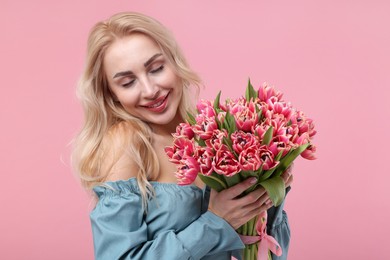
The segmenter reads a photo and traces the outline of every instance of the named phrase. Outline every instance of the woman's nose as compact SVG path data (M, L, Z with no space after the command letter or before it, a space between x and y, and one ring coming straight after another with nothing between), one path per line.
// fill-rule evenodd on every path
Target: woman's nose
M142 88L143 96L148 99L154 99L158 97L159 93L159 89L157 85L147 77L145 77L142 81Z

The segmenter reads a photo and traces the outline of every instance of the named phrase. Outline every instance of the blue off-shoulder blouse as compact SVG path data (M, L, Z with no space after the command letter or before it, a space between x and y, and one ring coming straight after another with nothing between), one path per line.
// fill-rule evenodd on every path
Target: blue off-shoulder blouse
M147 213L142 209L142 199L136 178L105 183L104 185L95 187L94 190L99 200L90 215L94 242L95 259L99 260L124 259L165 259L174 260L197 259L230 260L232 255L240 259L240 253L244 246L240 238L235 231L226 221L207 210L207 192L193 185L181 186L171 183L151 182L155 192L155 198L148 201Z

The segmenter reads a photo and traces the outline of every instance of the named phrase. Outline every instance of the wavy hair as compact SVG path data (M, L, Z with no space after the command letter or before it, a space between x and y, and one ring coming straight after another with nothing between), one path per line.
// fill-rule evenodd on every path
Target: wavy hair
M124 142L122 147L126 147L126 154L134 160L137 166L137 180L143 199L143 203L145 207L148 198L153 195L153 189L149 181L158 177L159 167L157 156L152 147L151 130L146 123L126 112L120 103L116 102L110 90L104 69L103 62L106 51L116 40L134 33L141 33L153 39L161 49L163 54L173 66L175 73L181 80L183 87L183 93L179 108L179 112L183 119L187 117L187 111L193 111L191 86L194 86L197 94L201 81L197 74L191 70L183 54L174 38L167 28L156 20L143 14L127 12L116 14L107 20L97 23L92 29L89 35L87 49L87 54L85 67L78 84L77 95L83 107L84 113L84 122L80 132L75 139L72 160L75 170L79 176L82 184L85 188L90 189L97 185L103 184L108 174L107 169L102 169L102 161L106 156L114 142ZM112 166L119 158L112 156ZM112 137L112 133L118 134L118 137Z

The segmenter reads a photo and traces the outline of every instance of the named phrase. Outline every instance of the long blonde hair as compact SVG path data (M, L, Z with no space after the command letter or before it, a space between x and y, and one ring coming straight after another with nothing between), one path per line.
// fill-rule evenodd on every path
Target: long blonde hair
M77 93L84 110L84 124L79 134L75 139L72 159L74 167L80 178L82 184L85 188L90 189L97 185L102 184L107 176L101 168L101 163L111 144L115 140L122 142L127 154L133 158L138 167L137 180L145 204L148 197L153 194L153 189L148 180L155 178L158 174L159 168L157 157L151 145L151 129L147 124L127 113L119 103L115 101L109 87L104 70L103 61L106 50L116 39L135 33L141 33L153 39L159 46L164 55L173 66L175 72L182 82L183 86L183 93L179 108L182 118L186 118L188 110L193 110L190 87L195 86L197 91L201 83L200 78L191 70L175 40L171 34L164 26L154 19L143 14L127 12L114 15L107 20L97 23L92 29L89 35L85 68L78 85ZM119 139L111 138L109 134L119 129ZM132 134L123 134L130 129ZM119 158L113 157L113 163Z

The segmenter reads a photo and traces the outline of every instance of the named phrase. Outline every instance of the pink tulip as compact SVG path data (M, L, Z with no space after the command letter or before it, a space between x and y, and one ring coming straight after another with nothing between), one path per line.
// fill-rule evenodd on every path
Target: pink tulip
M263 85L259 88L258 92L258 96L259 100L265 102L268 100L272 97L276 97L278 99L276 100L281 100L283 95L281 92L275 90L273 87L270 86L269 87L267 83L263 83Z
M178 168L177 173L176 171L175 175L178 180L178 184L181 185L186 185L190 184L194 182L199 172L199 165L195 158L191 157L187 157L186 159L181 160L181 164Z
M194 143L190 140L186 138L177 138L179 139L174 139L174 145L171 147L167 147L166 146L165 151L168 156L170 161L176 164L179 164L182 159L185 158L193 156L194 152Z
M272 116L274 117L270 120L267 119L264 123L267 125L271 125L273 128L273 136L277 136L281 135L285 136L287 132L286 127L287 129L287 123L288 123L285 119L283 115L279 115L277 114Z
M275 114L279 115L283 115L284 118L286 122L288 122L292 116L294 112L292 108L291 104L281 101L276 101L278 100L274 97L267 101L268 107L266 107L274 113L271 114L275 115Z
M195 159L196 157L199 165L200 171L203 175L211 175L212 171L213 173L212 161L213 163L214 154L212 149L208 147L199 147L201 146L197 147L195 154Z
M231 107L230 108L230 113L233 114L235 119L237 128L240 130L247 132L251 132L252 130L258 122L258 115L256 111L256 104L252 101L248 102L243 98Z
M317 159L315 155L316 150L316 146L312 145L309 145L307 149L301 153L301 156L306 159L310 160L314 160Z
M306 117L302 111L298 111L292 116L291 120L292 124L294 124L298 126L299 132L300 135L304 133L308 133L310 137L313 137L316 133L316 131L314 129L314 124L312 119Z
M265 104L261 107L263 107L262 112L263 121L264 120L271 120L273 116L273 111L269 109L268 110L268 105Z
M290 141L289 138L283 135L279 135L274 137L268 147L268 148L272 153L275 157L276 156L278 155L281 150L282 152L282 156L285 156L291 149Z
M290 139L290 143L294 144L293 147L296 143L296 140L299 136L299 128L294 124L291 125L285 128L285 136L289 138Z
M227 145L222 145L220 149L216 151L215 157L213 163L212 162L213 169L216 173L221 175L232 176L239 172L240 170L240 166L238 162L233 155L226 146Z
M168 146L170 147L165 147L164 150L167 155L169 159L169 161L170 161L176 164L177 162L178 164L182 157L182 156L177 154L178 152L175 148L174 146Z
M173 134L174 138L179 138L183 137L185 138L192 139L194 137L194 133L190 124L186 123L181 123L177 126L176 131L177 132Z
M227 138L228 136L228 134L226 130L225 129L219 130L220 129L215 129L209 139L205 140L207 147L208 147L215 150L219 150L221 147L223 143L223 138Z
M257 124L254 129L254 133L257 134L257 135L260 140L263 140L264 136L264 135L269 128L270 126L269 124L261 123L262 124Z
M207 117L215 117L216 113L214 109L213 105L210 101L206 100L200 100L197 104L197 109L199 112Z
M303 133L302 135L298 135L298 134L293 136L291 141L294 146L298 146L308 143L310 141L310 137L309 137L308 133Z
M257 148L261 145L252 133L248 133L241 131L237 131L233 133L232 132L231 137L233 149L237 154L241 153L242 151L247 149L250 147L254 146Z
M219 107L222 111L227 112L227 108L228 109L226 104L219 104Z
M259 152L260 159L262 163L261 165L263 170L267 170L271 169L275 167L279 164L279 161L274 161L274 154L268 149L266 145L264 145L260 147Z
M220 123L223 124L226 116L226 112L224 111L220 111L217 115L217 117Z
M259 169L262 163L259 156L259 148L256 144L252 146L248 147L242 151L239 155L239 161L241 169L245 171L255 171Z
M214 118L215 117L210 118L202 114L198 114L196 118L196 123L193 127L193 129L194 133L200 137L201 139L205 140L209 139L212 135L214 130L215 130L219 127L218 126Z

